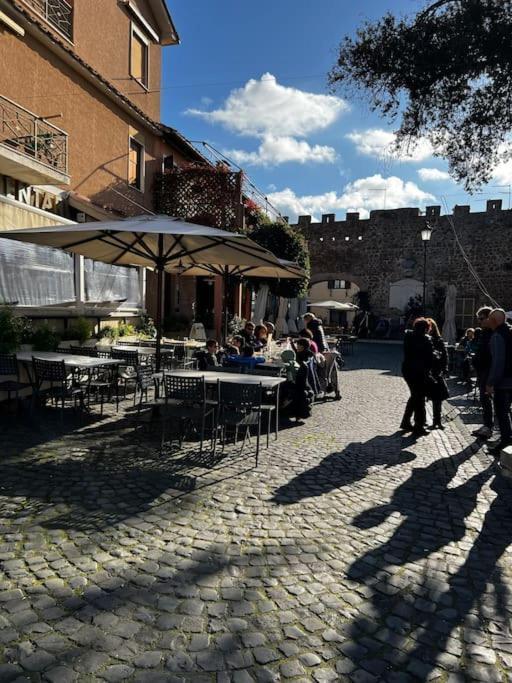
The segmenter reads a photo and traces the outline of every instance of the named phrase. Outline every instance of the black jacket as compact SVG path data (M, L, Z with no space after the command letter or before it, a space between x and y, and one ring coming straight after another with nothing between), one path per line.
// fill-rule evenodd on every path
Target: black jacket
M440 336L439 338L432 337L433 353L432 374L437 377L447 372L448 366L448 357L445 345L443 340Z
M490 342L493 332L494 331L488 328L483 328L478 341L478 345L472 360L473 366L479 375L488 375L492 362L490 347Z
M413 331L406 331L404 339L404 354L402 368L403 375L407 379L424 379L432 369L433 365L433 345L430 336Z
M313 340L316 344L320 353L328 352L329 348L327 344L323 327L321 321L317 319L313 319L308 321L307 325L307 329L311 332L313 336Z

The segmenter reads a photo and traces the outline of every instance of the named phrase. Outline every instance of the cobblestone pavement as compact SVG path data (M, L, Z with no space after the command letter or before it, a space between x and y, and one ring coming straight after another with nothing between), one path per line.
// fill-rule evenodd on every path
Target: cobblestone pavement
M470 438L471 404L455 396L449 416L463 412L442 431L416 441L397 432L406 390L398 373L399 347L360 345L342 376L343 400L316 406L314 416L302 426L285 429L254 470L252 458L231 452L215 463L193 450L159 458L133 438L133 428L118 416L62 430L59 419L46 417L36 430L3 421L0 472L0 681L128 681L147 682L356 681L507 681L512 670L510 539L512 528L509 491L496 476L493 460Z

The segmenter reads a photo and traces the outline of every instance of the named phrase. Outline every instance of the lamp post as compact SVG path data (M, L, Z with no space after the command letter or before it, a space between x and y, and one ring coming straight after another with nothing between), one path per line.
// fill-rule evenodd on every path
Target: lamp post
M421 238L423 243L424 251L423 274L423 314L426 315L426 279L427 257L427 247L432 235L432 229L427 222L425 226L421 231Z

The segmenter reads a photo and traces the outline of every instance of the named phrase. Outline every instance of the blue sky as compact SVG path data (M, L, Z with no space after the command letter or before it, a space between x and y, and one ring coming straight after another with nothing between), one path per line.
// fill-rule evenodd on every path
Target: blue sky
M363 217L370 209L437 204L449 210L456 204L470 203L473 210L482 210L487 198L503 198L505 208L509 207L509 187L485 187L481 194L469 198L447 175L445 162L432 157L428 144L424 143L400 158L393 157L388 150L392 137L393 124L370 112L363 99L347 100L328 92L326 75L336 58L337 45L344 35L353 33L363 20L380 17L387 9L397 13L413 12L424 4L419 0L261 0L254 2L227 0L167 0L181 39L181 45L164 49L162 104L162 121L179 129L190 140L205 140L240 164L275 206L293 220L298 213L310 213L317 217L324 213L335 213L342 218L347 210L359 210ZM497 170L495 185L512 183L512 165L508 164Z

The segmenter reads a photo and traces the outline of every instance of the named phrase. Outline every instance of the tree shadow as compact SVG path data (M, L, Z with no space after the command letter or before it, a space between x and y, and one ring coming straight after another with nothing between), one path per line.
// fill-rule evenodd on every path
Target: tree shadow
M375 437L365 442L352 442L341 452L332 453L327 456L317 465L306 471L300 473L288 482L277 489L272 498L273 503L285 505L296 503L303 499L326 494L333 490L349 485L366 477L371 467L384 465L389 468L412 461L417 456L405 449L417 440L411 435L405 435L401 432L396 432L391 435Z
M480 488L494 475L494 463L458 486L448 486L460 466L474 454L474 446L470 445L458 454L435 462L426 467L414 469L409 479L397 488L389 504L377 506L360 514L353 522L358 528L373 529L394 513L404 518L389 540L358 558L349 568L348 577L356 583L365 585L372 602L371 613L379 638L365 640L364 657L370 660L384 655L388 669L402 671L405 665L408 672L426 681L438 664L449 667L455 662L452 638L454 631L463 624L484 593L488 582L493 580L501 593L508 590L495 565L512 540L512 515L508 490L500 478L491 485L498 494L487 513L479 534L462 565L457 562L463 552L456 547L466 536L468 518L476 507ZM451 557L458 568L450 577L438 559L429 560L428 569L421 561L452 545L444 561L449 563ZM361 631L367 631L367 611L352 622L351 629L354 638L361 638ZM468 651L466 669L476 664ZM440 581L436 568L444 575ZM482 642L480 635L473 644ZM480 622L474 631L484 626Z

